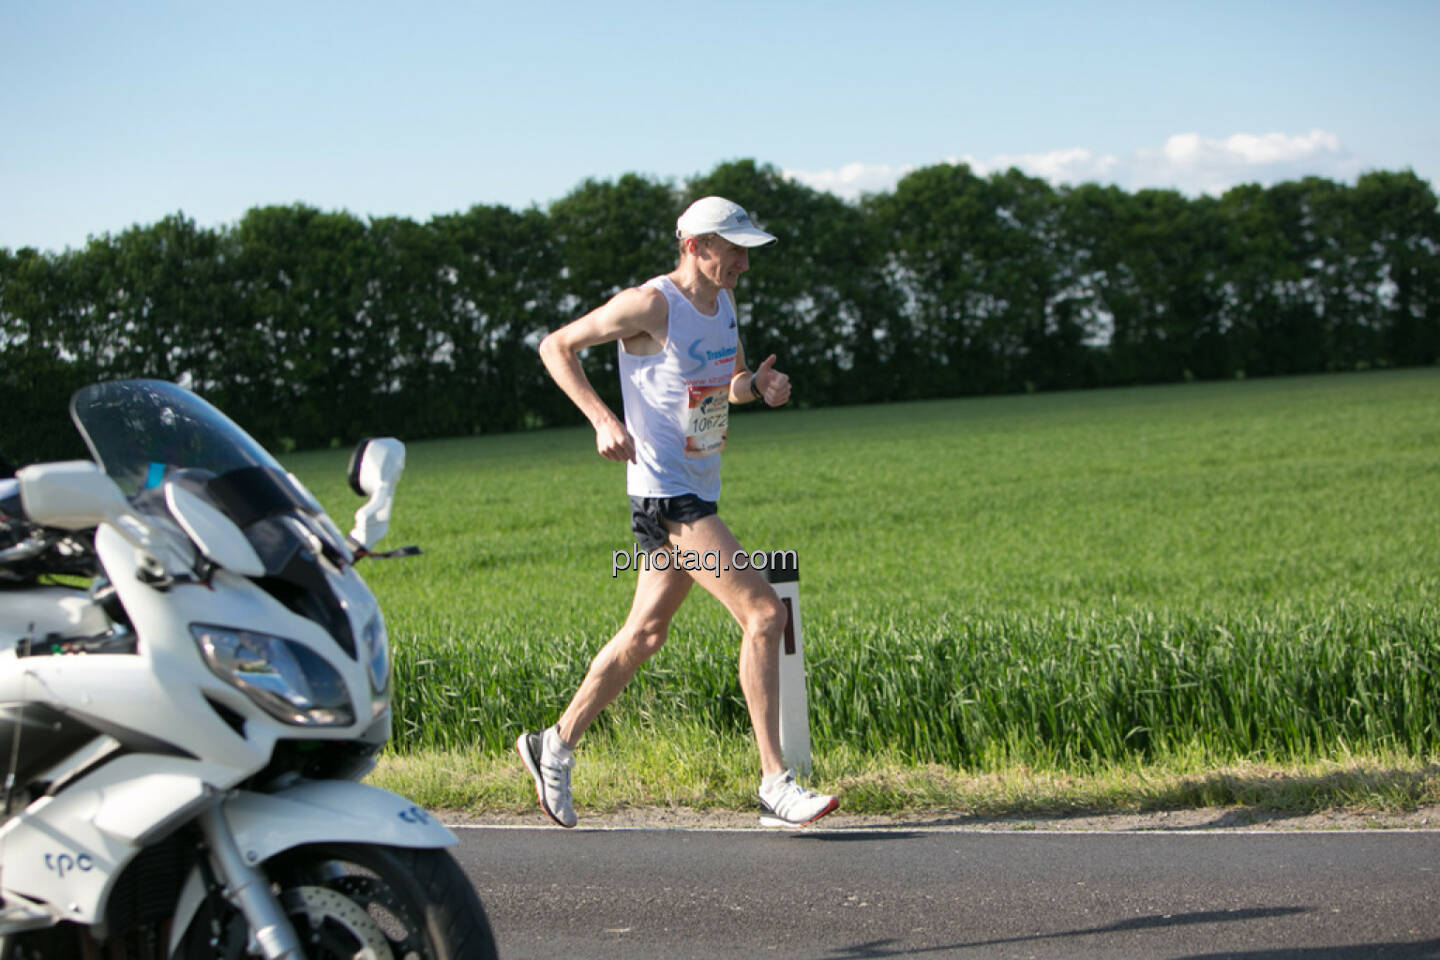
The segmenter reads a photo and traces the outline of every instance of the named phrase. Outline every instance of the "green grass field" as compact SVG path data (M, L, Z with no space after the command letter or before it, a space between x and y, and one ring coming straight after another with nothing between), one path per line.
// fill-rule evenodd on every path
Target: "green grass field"
M967 805L1000 809L1240 801L1275 777L1337 802L1406 804L1440 801L1440 369L1405 371L737 415L732 425L720 512L747 548L793 549L799 557L817 782L844 790L848 809ZM624 619L634 575L611 576L612 551L630 549L623 469L596 456L588 428L412 444L388 545L421 544L426 555L364 568L386 611L397 659L396 740L377 777L433 805L500 809L534 802L510 746L519 730L554 721L595 651ZM576 778L577 802L587 807L649 802L744 805L757 771L735 669L738 632L718 603L696 591L676 620L669 643L587 737ZM290 456L287 460L345 525L357 501L343 487L343 452Z

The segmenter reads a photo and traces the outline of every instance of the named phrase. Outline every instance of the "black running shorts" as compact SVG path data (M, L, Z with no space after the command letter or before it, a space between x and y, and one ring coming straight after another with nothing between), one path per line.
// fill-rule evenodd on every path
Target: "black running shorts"
M718 506L716 502L702 499L690 493L668 498L630 497L631 527L639 546L647 552L668 546L669 536L665 521L678 524L689 523L717 514Z

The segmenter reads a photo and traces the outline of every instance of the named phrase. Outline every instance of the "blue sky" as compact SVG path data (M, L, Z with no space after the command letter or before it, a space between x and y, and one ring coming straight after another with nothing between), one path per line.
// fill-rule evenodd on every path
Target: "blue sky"
M205 227L234 223L252 206L298 202L368 216L401 215L419 220L481 204L544 207L588 177L605 180L633 172L679 183L726 160L749 157L842 196L887 189L908 169L963 159L983 173L1013 165L1057 183L1097 180L1127 187L1170 186L1192 194L1313 174L1351 182L1364 169L1411 169L1433 184L1440 182L1440 2L978 3L758 3L363 2L15 2L0 7L0 247L59 250L182 210Z

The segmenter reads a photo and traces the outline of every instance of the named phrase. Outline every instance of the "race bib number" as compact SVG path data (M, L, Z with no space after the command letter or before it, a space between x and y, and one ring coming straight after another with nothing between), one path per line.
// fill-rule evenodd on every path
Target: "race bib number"
M690 385L688 415L685 433L685 444L684 453L687 458L700 458L718 453L724 448L728 433L729 384L708 387Z

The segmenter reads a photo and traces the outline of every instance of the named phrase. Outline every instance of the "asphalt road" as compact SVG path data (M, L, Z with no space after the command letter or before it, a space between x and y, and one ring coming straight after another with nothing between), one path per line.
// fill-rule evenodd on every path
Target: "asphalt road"
M1009 833L895 828L782 833L746 831L542 829L460 828L456 854L487 907L504 960L509 960L787 957L802 960L865 958L1303 958L1440 957L1440 832Z

